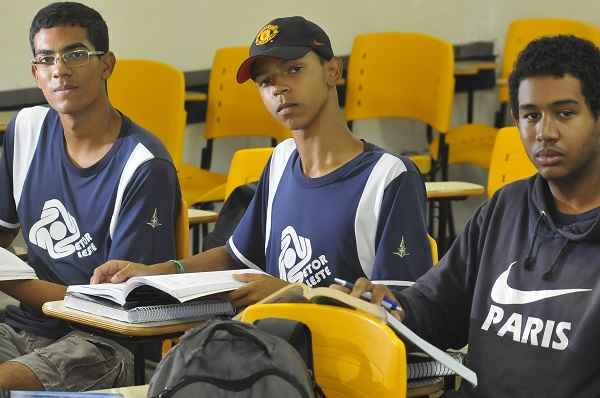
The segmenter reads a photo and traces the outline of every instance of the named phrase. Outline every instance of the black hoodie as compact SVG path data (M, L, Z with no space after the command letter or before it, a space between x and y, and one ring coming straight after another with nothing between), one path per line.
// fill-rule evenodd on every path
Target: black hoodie
M469 343L467 363L477 374L479 385L474 389L464 381L459 393L449 393L445 396L474 397L596 397L600 395L600 208L578 216L559 215L556 211L546 182L539 175L511 184L499 191L477 211L439 265L419 279L414 286L403 291L398 298L407 312L406 325L441 348L459 348Z

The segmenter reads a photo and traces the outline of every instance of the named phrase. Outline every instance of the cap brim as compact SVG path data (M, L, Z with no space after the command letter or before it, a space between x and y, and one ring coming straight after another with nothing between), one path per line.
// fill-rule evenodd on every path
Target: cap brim
M250 57L243 61L243 62L238 69L236 78L238 83L243 83L251 78L253 64L258 59L262 57L270 57L279 58L287 60L297 59L303 56L311 50L311 48L305 47L274 47L263 51L259 54Z

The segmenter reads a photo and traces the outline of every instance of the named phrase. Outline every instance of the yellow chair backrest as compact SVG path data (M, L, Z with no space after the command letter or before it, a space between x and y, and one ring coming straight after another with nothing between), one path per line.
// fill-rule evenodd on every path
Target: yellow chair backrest
M429 241L432 258L432 263L434 266L438 264L439 259L438 256L438 252L437 243L433 237L429 235L428 236L428 241Z
M176 237L176 258L184 258L190 256L189 243L189 226L188 211L188 207L184 200L182 200L180 206L180 210L176 222L175 239Z
M247 307L241 315L242 322L252 323L258 319L274 317L301 321L311 329L315 372L316 379L328 398L344 397L349 398L357 397L400 398L406 396L406 353L404 344L383 321L356 310L326 305L306 304L258 304Z
M541 18L539 19L522 19L513 21L510 25L507 32L503 55L501 78L507 79L512 71L516 59L519 53L532 41L543 36L551 36L561 34L565 34L572 35L589 40L600 46L600 30L594 26L579 21L566 19ZM508 89L506 84L499 86L499 98L501 102L508 102Z
M209 88L205 130L204 135L206 139L211 139L230 136L265 136L274 138L279 142L291 136L290 132L281 124L270 115L264 106L256 85L251 81L239 85L236 80L236 75L239 65L248 57L249 51L248 47L231 47L218 49L214 58L209 80Z
M499 130L494 145L488 176L487 193L489 198L499 189L505 185L514 181L532 176L538 171L530 160L520 138L519 132L516 127L507 127Z
M185 100L185 84L183 72L169 65L151 60L131 59L118 59L113 74L108 81L108 91L111 102L114 106L135 122L150 131L160 139L170 154L178 171L183 157L184 136L186 123Z
M373 33L358 35L354 40L348 67L345 112L347 120L354 120L391 117L415 119L431 126L439 132L449 131L454 93L454 63L453 48L450 43L424 34L388 32L389 33Z
M273 148L262 148L242 149L235 152L231 162L226 184L225 195L225 199L227 199L233 190L237 187L251 182L258 181L267 162L273 151Z

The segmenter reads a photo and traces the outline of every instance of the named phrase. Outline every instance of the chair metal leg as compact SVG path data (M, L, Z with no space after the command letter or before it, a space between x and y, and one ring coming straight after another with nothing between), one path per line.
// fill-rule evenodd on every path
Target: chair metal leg
M439 202L438 234L437 240L440 257L442 257L446 250L447 234L447 228L448 214L449 202L444 200Z
M193 238L193 243L192 254L194 255L199 253L200 251L200 233L199 226L200 225L196 224L192 226Z

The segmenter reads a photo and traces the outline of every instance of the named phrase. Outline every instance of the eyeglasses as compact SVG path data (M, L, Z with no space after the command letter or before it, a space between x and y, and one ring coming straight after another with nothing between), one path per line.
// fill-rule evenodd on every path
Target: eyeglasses
M88 64L91 56L96 56L105 54L105 51L91 51L84 49L78 49L76 50L68 51L61 54L38 54L32 61L33 64L38 68L43 70L55 65L60 58L66 67L80 67Z

